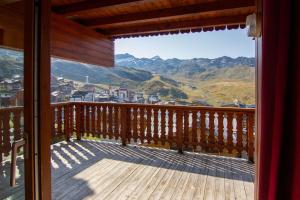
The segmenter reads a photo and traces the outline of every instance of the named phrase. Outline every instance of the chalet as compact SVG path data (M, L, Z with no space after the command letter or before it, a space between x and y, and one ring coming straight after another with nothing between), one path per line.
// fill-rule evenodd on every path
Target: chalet
M300 2L295 0L94 0L1 0L0 4L0 47L24 52L24 107L0 108L0 160L1 166L0 199L104 199L243 199L268 200L279 199L296 200L300 199L300 133L300 32ZM139 104L99 103L76 102L84 98L88 91L77 91L73 96L73 102L50 104L51 96L50 92L51 56L98 66L114 67L114 48L115 40L137 37L151 37L163 35L186 34L237 29L247 29L247 35L255 40L256 70L256 109L246 108ZM8 82L1 85L2 90L21 89L19 83ZM87 136L98 137L102 140L81 139ZM20 146L26 152L19 155ZM129 96L124 92L121 96L125 99ZM153 100L160 99L154 95ZM169 149L174 148L177 152Z
M147 99L148 103L153 104L159 103L161 101L158 94L153 94L148 96L148 101Z
M22 82L21 80L10 79L6 79L0 82L0 90L5 91L15 91L23 89Z
M70 101L73 102L81 101L85 101L85 99L86 95L90 92L84 91L75 91L70 98Z

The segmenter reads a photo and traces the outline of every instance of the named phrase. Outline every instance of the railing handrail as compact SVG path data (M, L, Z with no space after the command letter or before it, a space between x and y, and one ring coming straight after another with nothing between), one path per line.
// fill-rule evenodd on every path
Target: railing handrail
M68 102L69 104L73 104L73 105L77 104L86 105L104 105L111 106L130 107L141 107L162 108L166 108L175 109L186 110L187 108L192 111L193 110L198 110L217 111L224 111L243 112L247 112L253 113L255 112L255 108L247 108L227 107L220 107L200 106L180 105L168 105L152 104L148 104L128 103L121 103L101 102L90 102L79 101L75 102ZM56 104L59 105L60 103Z
M23 106L14 106L10 107L4 107L0 108L0 111L8 111L21 110L23 109Z
M122 107L143 107L160 108L164 108L177 109L186 110L187 108L192 111L192 110L196 110L219 111L226 111L254 113L255 112L255 108L248 108L228 107L220 107L200 106L180 105L168 105L152 104L148 104L128 103L121 103L101 102L91 102L78 101L74 102L67 102L51 103L51 106L70 105L77 105L75 104L84 105L98 105L117 106L115 105ZM23 109L23 106L14 106L10 107L6 107L0 108L0 110L4 110L2 111L9 110L16 110Z

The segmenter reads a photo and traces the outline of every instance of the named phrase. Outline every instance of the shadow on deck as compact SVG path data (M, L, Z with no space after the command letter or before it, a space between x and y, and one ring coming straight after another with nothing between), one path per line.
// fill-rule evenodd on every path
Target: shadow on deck
M159 199L172 199L176 198L180 199L184 198L195 199L208 199L211 197L215 199L242 199L253 199L254 187L254 165L247 162L246 160L234 158L195 153L178 154L177 151L168 150L136 146L130 146L124 147L116 143L86 140L81 141L63 142L52 145L52 156L51 160L52 170L52 199L59 199ZM1 170L0 198L23 199L24 187L22 182L23 176L23 162L19 158L18 167L20 176L17 180L17 186L13 188L9 186L9 171L10 163L5 163Z

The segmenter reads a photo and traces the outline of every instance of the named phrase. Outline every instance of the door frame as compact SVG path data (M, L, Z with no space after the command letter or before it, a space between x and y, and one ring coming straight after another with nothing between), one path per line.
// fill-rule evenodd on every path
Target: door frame
M50 158L51 154L50 147L51 142L50 111L50 28L51 6L50 0L25 0L24 37L24 133L26 141L25 166L25 199L51 199L51 165Z

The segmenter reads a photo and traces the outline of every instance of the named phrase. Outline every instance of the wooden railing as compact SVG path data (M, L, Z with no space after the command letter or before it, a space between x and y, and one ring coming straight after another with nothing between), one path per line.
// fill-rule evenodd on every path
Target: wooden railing
M23 130L23 108L21 107L13 107L11 108L1 108L0 111L0 162L2 162L3 158L9 156L10 153L12 149L12 142L19 140L22 138Z
M73 135L79 139L83 136L103 137L101 138L120 140L124 146L128 143L163 146L176 149L180 152L185 151L201 151L225 154L230 154L239 156L246 155L249 160L253 161L254 149L254 109L202 107L135 104L98 103L76 102L71 102L67 103L52 104L51 108L52 126L52 137L63 136L68 142ZM20 137L22 131L19 127L21 108L11 108L7 109L0 109L1 121L1 134L0 141L1 152L7 155L10 148L9 135L18 138ZM13 128L9 128L8 122L13 120ZM10 120L6 116L10 115Z

